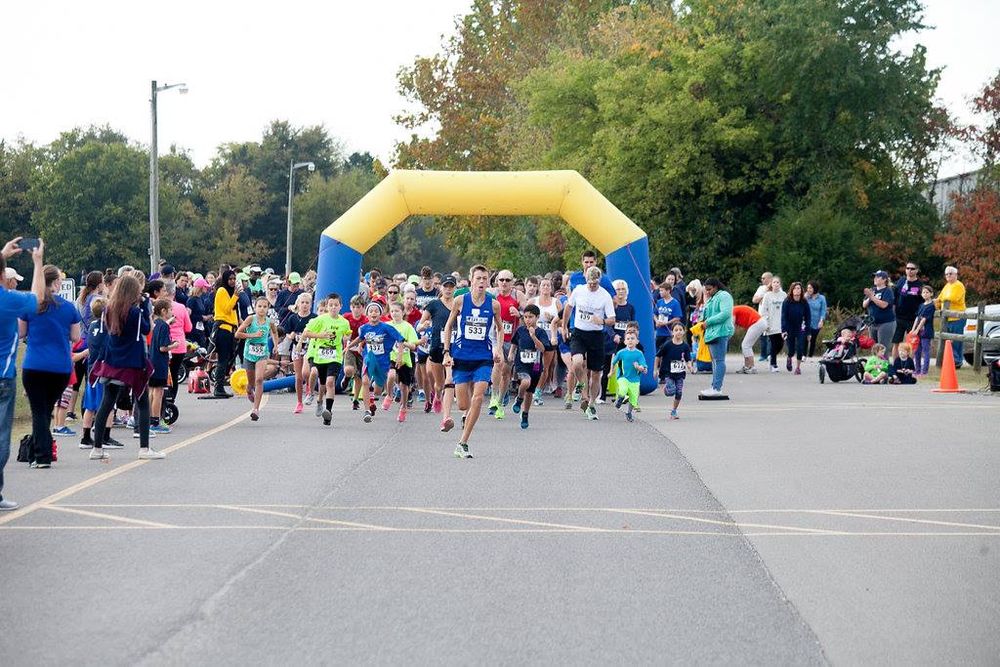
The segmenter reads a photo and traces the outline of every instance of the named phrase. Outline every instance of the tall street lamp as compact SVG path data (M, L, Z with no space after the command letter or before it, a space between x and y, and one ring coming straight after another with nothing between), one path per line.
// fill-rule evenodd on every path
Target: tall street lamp
M156 272L158 262L160 258L160 245L158 211L158 157L157 134L157 93L167 90L177 88L179 93L186 94L188 89L185 83L159 86L154 79L151 83L151 124L149 212L150 230L150 246L149 250L151 266L151 273Z
M292 253L292 207L294 188L294 172L298 169L305 167L311 172L315 171L315 162L297 162L290 161L288 201L287 212L286 247L285 275L286 277L291 273Z

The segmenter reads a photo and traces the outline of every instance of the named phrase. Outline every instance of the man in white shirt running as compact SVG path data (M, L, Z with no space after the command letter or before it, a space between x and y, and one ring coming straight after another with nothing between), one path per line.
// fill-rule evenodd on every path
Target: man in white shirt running
M585 272L586 284L575 287L567 300L562 321L563 338L569 340L573 363L573 375L580 380L586 378L580 406L589 420L598 420L594 401L600 394L600 387L605 354L604 326L614 326L615 314L613 298L601 285L602 270L592 265ZM573 310L573 323L572 336L569 335L569 309Z

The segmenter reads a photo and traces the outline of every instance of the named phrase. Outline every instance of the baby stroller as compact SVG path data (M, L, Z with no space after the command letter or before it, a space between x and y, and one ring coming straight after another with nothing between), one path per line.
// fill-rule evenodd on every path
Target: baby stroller
M852 336L850 340L842 340L844 330L855 331L850 327L845 327L841 330L841 336L836 340L827 340L823 342L827 350L819 361L819 380L822 385L828 376L833 383L845 381L854 377L859 383L863 381L863 364L857 356L857 345L854 341Z
M853 331L855 335L855 342L858 348L862 350L868 350L872 348L876 341L868 335L869 329L872 323L871 317L867 313L865 314L852 316L846 319L836 330L838 334L845 329L849 329ZM824 341L825 344L831 341Z

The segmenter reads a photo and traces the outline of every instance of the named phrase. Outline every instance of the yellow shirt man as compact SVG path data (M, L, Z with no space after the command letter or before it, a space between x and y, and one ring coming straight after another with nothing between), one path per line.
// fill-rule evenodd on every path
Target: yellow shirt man
M943 308L943 301L950 301L949 310L958 311L966 311L966 306L965 299L966 291L962 281L956 280L953 282L946 283L935 302L936 306L939 310ZM964 318L953 317L949 317L947 321L955 321Z

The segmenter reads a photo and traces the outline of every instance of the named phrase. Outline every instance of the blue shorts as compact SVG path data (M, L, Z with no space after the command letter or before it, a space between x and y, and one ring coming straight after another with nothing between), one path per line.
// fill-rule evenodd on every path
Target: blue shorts
M493 360L455 360L452 371L453 381L455 385L471 383L485 382L489 383L491 379L493 368Z
M89 381L84 383L84 390L82 402L82 408L84 411L89 410L96 413L98 410L102 401L104 393L104 384L96 382L96 377L93 386Z
M366 374L376 386L383 387L387 384L388 367L380 364L378 357L371 354L366 354L364 361L363 374Z
M570 346L563 338L562 334L561 329L557 333L557 341L558 349L560 354L570 354L571 350Z

